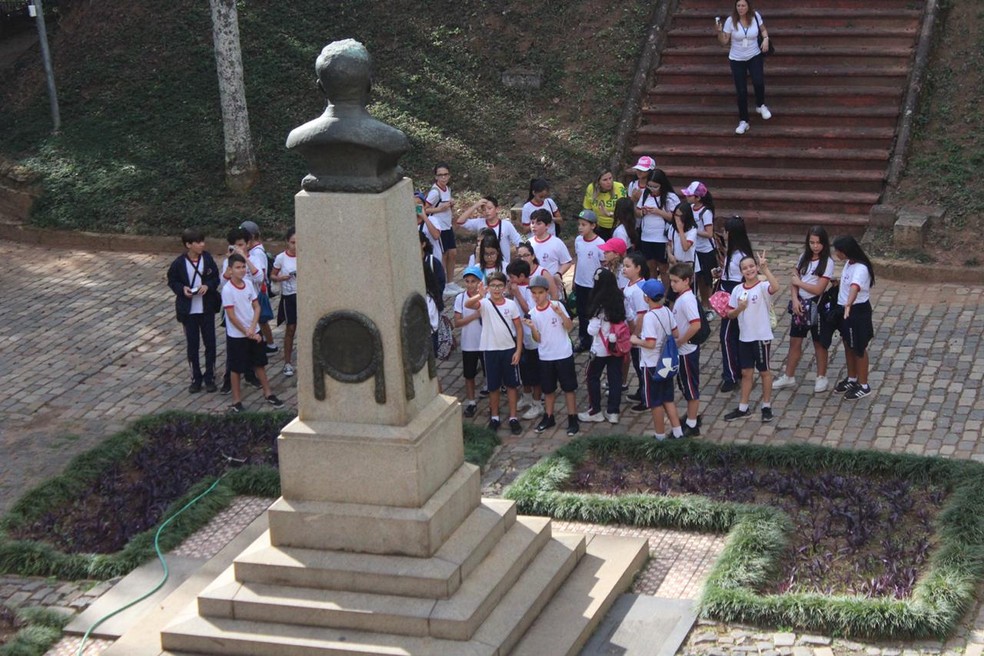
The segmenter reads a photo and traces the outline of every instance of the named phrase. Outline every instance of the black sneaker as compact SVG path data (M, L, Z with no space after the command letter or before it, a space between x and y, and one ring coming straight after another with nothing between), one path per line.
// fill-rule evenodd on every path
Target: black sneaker
M480 390L479 395L484 398L489 396L489 390L484 388Z
M511 434L515 435L519 435L522 431L522 427L518 419L514 417L515 418L510 418L508 422L509 424Z
M258 389L262 388L262 385L258 379L255 375L256 374L252 374L244 377L246 382L253 387Z
M644 402L640 402L630 408L630 412L641 413L649 411L649 409Z
M761 407L761 414L762 422L770 422L774 419L773 413L771 407Z
M239 402L234 404L230 405L227 411L230 414L236 414L244 412L243 403Z
M220 394L223 395L229 395L231 392L231 383L227 382L224 382L220 390Z
M265 397L267 402L275 408L279 408L284 406L284 402L274 395L272 394L269 396Z
M214 393L217 391L217 387L213 381L207 381L205 384L205 391L208 393Z
M576 435L580 432L579 421L576 416L569 416L568 419L567 435L572 436Z
M837 383L834 387L834 391L838 393L845 393L850 391L860 386L856 381L852 381L846 378Z
M556 422L553 415L545 415L540 421L535 428L535 433L542 433L548 429L556 426Z
M497 419L490 419L487 425L487 428L493 431L497 431L499 429L501 422Z
M477 405L473 403L471 404L465 404L463 411L463 416L466 418L472 418L475 416L477 409Z
M859 385L845 393L844 398L847 400L857 400L867 396L872 393L870 386L863 386Z
M275 344L267 344L266 343L265 348L266 353L275 353L279 351L279 347Z
M699 426L692 427L684 424L683 429L683 438L700 437L700 431Z
M739 419L743 419L749 417L751 413L750 409L745 410L743 411L736 408L736 409L724 415L724 420L729 421Z
M627 396L626 398L631 401L640 402L642 401L642 397L640 392L636 392Z
M194 381L189 385L188 392L192 394L198 393L202 391L202 381Z
M738 386L737 382L731 381L723 381L719 389L723 393L728 393L734 391Z

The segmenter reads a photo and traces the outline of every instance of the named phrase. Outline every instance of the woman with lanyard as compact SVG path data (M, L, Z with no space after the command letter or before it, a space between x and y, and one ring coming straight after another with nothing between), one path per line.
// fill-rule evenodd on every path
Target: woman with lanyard
M611 169L603 168L593 182L587 186L582 205L585 210L593 211L597 217L596 234L606 241L612 237L615 225L614 212L615 204L618 199L627 197L626 189L622 183L615 181Z
M498 213L498 202L496 198L491 196L485 196L466 210L456 221L457 225L471 231L478 233L484 229L490 230L495 234L502 252L503 265L507 266L511 260L511 248L518 248L522 240L514 225L510 222L501 220Z
M770 119L772 115L765 103L764 62L763 52L769 52L769 36L760 14L754 11L749 0L736 0L732 15L727 18L722 26L720 17L715 18L715 23L718 41L725 46L730 45L729 60L736 90L740 121L734 133L743 135L749 128L748 98L746 77L751 74L756 100L756 111L765 120ZM760 32L763 38L761 48L758 42Z

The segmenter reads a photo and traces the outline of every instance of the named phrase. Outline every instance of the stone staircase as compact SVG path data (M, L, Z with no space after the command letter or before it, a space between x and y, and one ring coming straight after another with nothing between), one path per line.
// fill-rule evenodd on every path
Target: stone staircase
M743 136L734 135L738 111L726 51L714 38L713 17L726 17L731 4L718 0L679 0L670 22L666 45L641 108L639 125L630 140L629 158L650 153L678 188L700 178L713 193L719 216L740 213L756 231L801 233L806 226L820 223L832 233L863 233L871 207L880 200L925 6L920 0L773 0L758 7L778 52L766 61L766 101L774 116L767 123L754 113L754 93L748 80L752 128Z

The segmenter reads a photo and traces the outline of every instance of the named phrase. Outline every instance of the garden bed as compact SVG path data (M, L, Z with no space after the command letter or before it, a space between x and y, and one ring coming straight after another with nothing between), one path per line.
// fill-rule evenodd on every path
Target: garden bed
M250 495L274 498L281 494L275 438L294 415L287 413L261 413L230 416L172 412L143 419L72 461L63 474L39 486L21 498L0 522L0 572L74 579L104 579L125 574L153 556L155 530L165 520L222 477L215 489L174 520L160 538L161 551L173 549L230 503L235 495ZM470 463L483 464L490 456L498 441L490 431L465 425L465 454Z
M574 442L529 470L506 493L525 512L597 523L617 523L730 533L727 545L707 581L701 601L703 615L714 619L865 638L940 637L949 633L973 601L975 586L984 574L984 466L969 462L867 452L853 452L801 446L720 446L694 441L657 443L647 439L609 437Z

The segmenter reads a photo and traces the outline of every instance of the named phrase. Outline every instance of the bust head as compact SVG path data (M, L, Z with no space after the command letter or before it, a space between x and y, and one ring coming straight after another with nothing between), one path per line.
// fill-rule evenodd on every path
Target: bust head
M321 52L316 61L316 70L318 77L318 85L330 103L358 103L364 106L368 101L371 88L371 58L364 45L352 38L327 44Z

